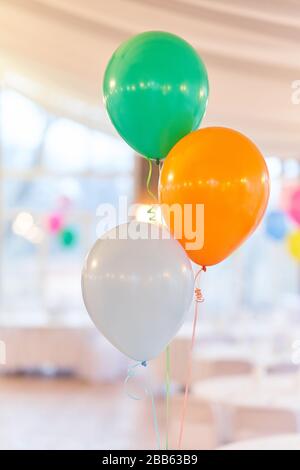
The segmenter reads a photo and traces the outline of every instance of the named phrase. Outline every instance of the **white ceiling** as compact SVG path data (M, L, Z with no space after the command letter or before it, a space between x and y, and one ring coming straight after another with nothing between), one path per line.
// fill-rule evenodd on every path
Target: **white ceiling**
M300 80L300 0L292 0L91 0L0 0L0 68L5 79L15 86L56 111L74 115L104 129L111 131L111 126L104 114L101 102L101 82L106 63L117 46L131 35L147 30L166 30L180 35L193 44L202 56L208 68L211 94L204 125L225 125L239 129L254 139L266 154L284 157L300 157L300 105L293 105L291 99L293 80Z

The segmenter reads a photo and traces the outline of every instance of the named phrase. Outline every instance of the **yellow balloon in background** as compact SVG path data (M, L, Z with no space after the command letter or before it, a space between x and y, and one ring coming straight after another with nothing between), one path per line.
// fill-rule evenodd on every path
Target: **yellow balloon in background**
M287 244L289 252L294 259L298 261L300 261L300 230L299 230L290 234L287 239Z

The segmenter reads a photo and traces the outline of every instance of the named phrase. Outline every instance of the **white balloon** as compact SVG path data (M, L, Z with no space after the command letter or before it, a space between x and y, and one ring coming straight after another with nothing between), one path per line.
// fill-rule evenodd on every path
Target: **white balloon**
M86 258L82 274L82 289L85 306L95 325L114 346L131 358L140 361L147 361L162 352L180 328L189 309L193 295L194 279L191 263L178 241L172 238L167 230L161 226L139 222L134 226L132 221L111 230L96 242Z

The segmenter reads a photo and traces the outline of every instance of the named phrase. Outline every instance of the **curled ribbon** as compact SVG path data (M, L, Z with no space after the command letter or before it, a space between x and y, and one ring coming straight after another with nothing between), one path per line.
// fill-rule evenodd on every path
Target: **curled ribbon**
M182 445L183 436L185 420L189 391L191 381L192 371L192 365L193 353L196 337L196 329L198 318L198 304L203 302L204 300L201 289L196 285L201 272L206 272L206 268L204 265L197 273L195 276L195 287L194 291L195 295L195 302L194 315L192 335L188 362L187 369L187 375L184 395L182 409L180 424L179 436L178 441L178 449L181 449Z
M144 395L150 397L152 408L152 413L154 428L156 439L156 445L158 450L160 450L160 434L157 416L155 401L153 392L149 382L145 383L143 387ZM142 361L134 364L128 368L128 372L124 384L127 396L132 399L137 401L142 400L145 396L139 396L132 393L128 390L128 385L131 380L136 377L136 368L140 366L143 367L147 367L147 361Z

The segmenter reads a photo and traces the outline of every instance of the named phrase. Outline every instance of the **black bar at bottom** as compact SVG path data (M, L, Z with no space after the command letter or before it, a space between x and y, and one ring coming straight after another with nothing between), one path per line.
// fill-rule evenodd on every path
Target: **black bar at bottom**
M147 465L167 465L176 467L182 465L198 468L197 465L205 463L209 465L205 469L208 470L210 464L221 464L225 462L234 462L245 464L245 456L241 455L242 452L246 452L247 456L247 464L252 463L262 463L256 452L249 453L252 451L199 451L178 451L174 450L164 451L114 450L70 451L66 450L42 451L10 451L1 451L0 456L0 462L15 463L36 463L50 465L65 463L68 464L82 465L94 468L111 465L119 465L125 468L137 468ZM276 463L281 459L283 464L288 465L286 451L282 457L277 452Z

